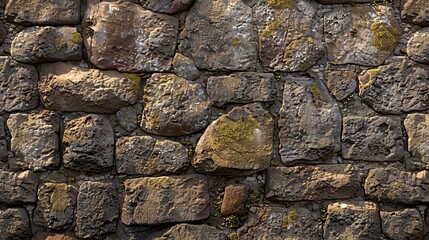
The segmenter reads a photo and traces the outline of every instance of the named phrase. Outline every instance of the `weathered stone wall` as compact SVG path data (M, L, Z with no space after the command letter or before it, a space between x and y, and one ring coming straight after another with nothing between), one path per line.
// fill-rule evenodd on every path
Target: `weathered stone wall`
M348 239L429 239L429 0L129 0L120 2L96 0L1 0L0 8L0 239L12 240L29 239L201 239L277 239L327 240Z

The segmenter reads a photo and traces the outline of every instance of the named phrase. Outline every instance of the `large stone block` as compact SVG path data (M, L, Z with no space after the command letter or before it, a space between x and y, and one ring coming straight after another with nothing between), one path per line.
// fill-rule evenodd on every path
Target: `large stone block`
M21 240L30 239L32 234L31 230L29 217L27 211L23 208L9 208L11 209L0 210L0 227L1 239L10 240Z
M405 0L400 2L404 3L403 4L403 7L401 13L401 17L404 22L407 22L423 26L429 26L429 15L428 11L429 7L429 2L425 0Z
M424 235L424 227L423 220L420 213L417 209L402 209L404 210L392 211L380 211L381 218L382 228L384 234L391 239L410 239L419 240L423 239Z
M429 169L429 114L421 114L415 113L417 114L409 114L404 121L404 125L407 133L408 139L408 151L415 157L415 161L420 163L424 168Z
M31 203L35 203L37 198L37 194L38 178L36 174L30 171L26 171L17 173L0 170L0 192L3 194L0 194L0 203L13 205L16 204Z
M429 42L426 40L429 39L429 28L424 28L414 33L407 43L407 53L410 58L415 61L426 64L429 64ZM428 4L428 8L429 10L429 6Z
M219 230L214 227L206 225L194 225L188 224L182 223L184 224L178 224L172 227L165 233L159 238L154 238L154 240L174 240L178 239L201 240L227 240L228 238L226 234L220 230Z
M157 12L172 14L175 13L185 10L191 6L193 1L194 0L182 0L178 1L172 0L140 0L140 3L143 8L151 10Z

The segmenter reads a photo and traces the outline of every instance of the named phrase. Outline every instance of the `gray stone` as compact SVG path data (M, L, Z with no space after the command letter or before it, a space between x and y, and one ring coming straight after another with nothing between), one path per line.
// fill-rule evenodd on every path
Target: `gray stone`
M193 83L185 79L172 74L162 74L156 73L149 78L145 86L145 94L143 98L144 102L144 108L142 116L141 126L144 131L155 134L165 136L177 136L190 134L198 131L204 128L208 125L211 111L210 101L204 89L200 83Z
M337 202L328 205L327 212L327 219L324 226L324 239L329 240L333 239L340 240L377 240L381 239L381 234L380 217L378 213L378 207L375 203L369 202Z
M176 53L173 60L172 65L173 63L173 69L175 74L188 80L195 80L200 77L200 73L193 60L179 53Z
M63 230L68 228L72 224L74 215L74 211L76 204L77 190L73 186L62 183L46 183L39 187L38 192L38 200L37 205L34 211L33 218L33 222L38 225L47 228L58 230Z
M98 68L103 69L116 69L122 72L161 72L170 71L171 67L171 63L175 53L178 30L178 18L145 10L139 5L127 2L102 2L91 7L90 15L85 18L84 22L89 25L85 34L86 40L86 45L90 61Z
M194 0L140 0L140 3L143 8L157 12L172 14L175 13L185 10L190 7L193 1Z
M280 110L278 124L279 128L280 148L280 154L283 164L290 164L296 162L312 162L329 159L340 150L341 115L340 110L335 101L330 95L324 84L319 80L315 80L307 78L291 78L286 80L283 96L283 104Z
M364 186L366 195L373 199L384 202L400 203L407 204L415 204L425 202L423 203L429 202L429 172L425 170L418 172L411 172L401 171L395 168L390 167L388 168L378 168L370 170Z
M291 1L289 0L285 1L271 0L266 4L261 4L256 7L254 12L254 16L258 31L259 37L259 53L262 64L265 69L272 71L285 71L289 72L304 71L316 63L316 61L324 55L324 47L322 43L322 37L323 27L319 18L316 14L316 9L307 1L303 0Z
M387 114L399 114L402 112L419 111L429 109L429 85L427 84L429 77L429 65L419 64L405 57L395 57L385 64L375 69L370 69L364 75L359 78L360 84L360 93L362 100L374 109L375 111Z
M18 0L8 1L5 10L5 15L7 19L21 25L57 25L78 24L80 20L80 0Z
M405 156L401 119L398 117L380 117L376 116L372 117L364 117L352 116L343 118L342 150L342 157L345 159L369 161L395 161L402 160Z
M266 173L265 196L269 199L284 201L317 201L331 199L342 199L355 197L361 188L361 177L358 170L352 165L347 164L343 165L328 165L306 166L268 168Z
M0 45L3 44L7 37L7 31L5 27L3 22L1 22L0 25Z
M295 208L291 207L290 208L280 207L252 207L248 216L248 219L243 227L239 228L238 233L238 239L242 240L265 239L279 240L290 239L296 239L317 240L321 239L322 231L319 223L320 213L317 211L311 211L305 208L299 207Z
M341 7L336 8L328 13L324 17L324 25L325 41L328 51L328 59L337 64L345 64L349 63L367 66L377 66L383 63L393 52L401 36L401 30L399 25L395 18L392 7L380 6L363 6Z
M216 1L208 0L199 0L194 3L187 16L184 28L180 35L179 52L195 61L196 66L200 69L219 71L250 71L255 70L257 59L257 42L252 19L252 9L244 4L241 0Z
M429 26L429 11L428 13L429 6L429 2L425 0L404 0L403 3L403 7L401 13L401 17L404 22L407 22L423 26Z
M19 172L17 173L0 170L0 192L3 194L0 194L0 203L9 204L36 203L37 188L38 184L38 179L36 174L30 171Z
M39 83L39 91L41 95L41 100L46 109L61 111L79 111L97 113L113 113L123 107L134 104L138 101L138 94L133 81L127 75L114 71L102 71L95 69L88 69L75 66L60 62L49 64L42 64L40 71L41 79Z
M423 28L412 35L412 36L409 40L407 46L407 53L408 55L412 60L426 64L429 64L429 42L426 40L429 39L429 28ZM428 8L429 10L429 6L428 4Z
M116 164L118 173L129 174L127 175L138 174L142 174L148 176L158 174L170 174L177 173L187 168L189 164L189 161L187 148L178 142L167 140L157 140L149 136L132 136L128 137L123 137L117 140L116 145Z
M227 240L228 238L226 234L219 230L214 227L206 225L193 225L183 223L185 224L178 224L172 227L165 233L159 238L154 238L154 240L174 240L178 239L195 240Z
M25 29L19 33L17 35L14 39L11 46L11 56L16 60L24 63L35 64L50 61L82 60L82 50L83 40L81 35L75 27L49 27L51 26L41 27L36 27L30 27Z
M382 229L384 234L391 239L410 239L419 240L423 239L424 235L424 227L422 218L419 211L416 209L405 209L397 211L380 211L382 225Z
M244 72L240 73L236 73L226 76L215 76L208 78L207 85L207 93L215 106L222 106L226 103L240 103L263 102L270 102L275 100L276 94L275 79L273 73L261 73Z
M274 121L269 113L264 109L260 103L254 103L243 106L236 107L210 124L201 137L195 149L195 154L191 164L197 171L217 175L238 175L242 174L246 175L257 171L261 171L269 167L273 152L273 139Z
M75 233L80 238L102 238L106 235L116 232L116 227L119 216L119 200L117 194L117 190L112 183L94 182L86 181L80 186L79 193L77 200L76 223Z
M30 239L32 234L30 226L30 222L28 214L24 208L9 208L11 209L0 210L0 228L1 238L7 240L21 240Z
M429 169L429 114L419 114L409 114L404 121L404 125L407 133L408 139L408 150L416 160L422 164L424 168Z
M39 79L37 69L33 66L17 62L10 57L2 56L0 59L0 114L6 112L31 110L37 107L38 105L39 94L37 88L37 84Z
M351 71L331 71L333 72L329 72L327 79L327 87L329 90L334 96L338 101L344 100L352 94L353 94L357 87L356 74L355 72Z
M65 122L64 131L62 142L64 149L63 160L65 168L87 172L100 172L110 170L113 164L114 152L114 135L112 127L107 117L100 115L91 114Z
M49 169L54 169L59 168L60 164L59 139L60 124L59 123L59 116L57 113L47 110L40 111L42 112L28 114L20 113L12 114L7 121L7 124L12 137L11 142L11 150L15 155L9 159L9 164L12 169L43 171Z
M210 214L210 198L208 190L208 185L206 177L202 175L193 174L187 175L171 177L150 177L130 179L125 180L125 197L122 209L122 222L127 225L140 224L149 225L176 222L181 222L201 220L208 218Z
M125 130L130 132L138 128L139 126L140 121L139 116L141 119L142 107L140 104L135 104L137 105L134 105L122 108L121 109L117 111L115 115L119 125Z

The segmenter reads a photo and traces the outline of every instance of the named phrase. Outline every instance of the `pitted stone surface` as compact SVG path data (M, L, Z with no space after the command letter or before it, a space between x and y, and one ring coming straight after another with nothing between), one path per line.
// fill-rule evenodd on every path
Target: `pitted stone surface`
M227 217L232 215L239 216L243 216L247 214L246 209L246 205L248 198L249 186L245 184L233 184L225 187L224 194L220 211L222 215Z
M8 208L10 209L0 210L0 228L1 238L7 240L22 240L31 238L31 233L30 222L29 217L27 211L23 208Z
M172 62L173 66L174 73L178 76L182 77L188 80L196 80L200 75L200 73L193 60L185 56L180 53L176 53Z
M408 55L412 60L426 64L429 64L429 41L426 40L429 39L429 27L421 29L412 35L412 36L409 40L407 46L407 53ZM428 8L429 10L429 6L428 4Z
M383 2L383 0L316 0L319 2L323 4L336 4L353 3L366 3L379 2Z
M42 231L38 231L32 236L34 237L30 239L33 240L79 240L74 234L68 233L55 233Z
M180 1L174 0L139 0L141 5L143 8L157 12L172 14L175 13L185 10L190 7L193 1L194 0L178 0Z
M18 172L10 172L4 171L0 169L0 192L3 194L0 194L0 203L9 204L36 203L37 194L38 178L36 174L30 171Z
M417 161L421 162L423 166L427 169L429 169L429 114L419 114L409 114L404 121L404 125L407 132L408 140L408 150L412 155L413 157L417 158Z
M423 220L420 213L417 209L402 209L404 210L392 211L380 211L381 218L382 228L384 234L391 239L423 239L424 235L424 229Z
M327 87L329 90L334 96L338 101L344 100L352 94L353 94L357 87L357 82L356 73L352 71L333 71L328 74L327 81Z
M403 6L401 13L401 17L404 22L407 22L423 26L429 26L429 11L428 13L429 6L429 2L425 0L404 0L403 2L402 0Z
M115 116L120 126L127 131L131 132L139 127L139 117L141 117L142 109L142 108L141 104L136 104L134 105L122 108L116 112Z
M216 240L227 240L228 238L226 234L219 230L214 227L206 225L193 225L184 223L182 224L178 224L172 227L165 233L159 238L154 238L154 240L174 240L179 239L200 240L207 240L211 239Z

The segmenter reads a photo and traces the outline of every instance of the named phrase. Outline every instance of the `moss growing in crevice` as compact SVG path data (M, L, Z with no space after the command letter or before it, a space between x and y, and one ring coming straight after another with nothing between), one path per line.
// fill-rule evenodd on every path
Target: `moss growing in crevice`
M316 83L314 82L310 85L309 90L311 94L312 94L314 98L316 98L320 96L320 92L318 88Z
M294 7L296 6L296 0L268 0L268 5L273 8L276 9L284 9Z
M142 83L141 85L142 77L138 74L127 73L123 73L122 72L121 77L131 80L133 83L133 85L135 90L140 91L142 88Z
M80 33L78 32L73 32L71 35L70 41L75 44L81 44L83 43L83 39Z
M379 23L375 23L371 26L371 30L374 32L373 44L377 49L384 50L390 50L394 48L397 40L393 33L392 33L384 23L378 22Z

